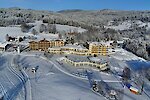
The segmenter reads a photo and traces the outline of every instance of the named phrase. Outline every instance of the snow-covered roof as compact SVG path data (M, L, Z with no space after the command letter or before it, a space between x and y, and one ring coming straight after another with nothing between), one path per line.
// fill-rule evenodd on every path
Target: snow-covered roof
M72 55L68 55L67 58L75 62L89 62L90 61L86 56L82 56Z
M90 60L94 62L101 63L107 62L107 59L104 57L89 57Z
M51 48L48 48L48 50L61 50L61 48L59 47L55 47Z

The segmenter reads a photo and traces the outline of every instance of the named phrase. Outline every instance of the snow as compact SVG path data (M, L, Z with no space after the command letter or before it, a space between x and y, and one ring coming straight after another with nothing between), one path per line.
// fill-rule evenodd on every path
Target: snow
M87 31L87 30L80 27L77 27L65 25L55 24L56 26L57 31L61 33L62 32L71 32L69 31L73 32L76 31L80 33ZM46 24L41 21L37 21L34 23L30 23L28 24L32 24L36 26L32 28L33 30L33 28L39 32L40 25L42 24L46 25L48 24Z
M108 61L107 57L103 56L99 57L89 57L90 60L98 63L103 63Z
M70 75L69 72L59 65L54 61L58 58L61 58L59 54L57 58L55 56L51 59L47 60L43 57L43 53L39 52L29 53L31 52L27 53L21 53L18 57L16 53L4 53L0 58L0 65L1 63L0 72L0 95L3 95L7 90L9 94L10 93L16 89L18 89L16 97L20 100L24 100L26 94L27 98L38 100L45 100L49 98L53 100L103 100L106 99L102 96L96 94L91 91L89 83L87 79L82 78L72 77L75 75ZM121 84L118 76L111 74L94 70L93 69L94 76L92 77L96 80L102 80L106 82L111 86L115 87L116 88L122 89L124 87L120 87ZM24 70L25 75L29 78L28 79L27 84L25 89L20 87L19 84L22 83L21 79L15 74L13 72L10 68L12 58L15 58L18 65L22 68L26 67L27 69ZM145 94L139 95L135 95L130 92L127 88L124 88L124 93L123 100L141 99L148 100L148 98ZM124 67L125 65L126 67L125 62L118 59L116 59L111 56L109 59L111 63L112 67L117 66L114 68L118 70ZM38 67L38 69L36 73L32 73L32 68ZM13 67L19 76L23 78L23 77L16 68L17 67ZM129 54L123 50L122 49L118 49L118 51L121 51L130 55L130 52ZM96 58L96 60L98 59L100 58Z
M115 53L110 56L116 59L124 61L135 60L140 60L144 61L146 60L142 58L137 56L132 53L125 50L121 48L117 48L113 50L117 53Z
M1 64L0 69L0 88L1 86L0 90L0 94L5 95L5 98L3 99L8 99L8 96L11 100L12 99L16 98L17 95L19 98L25 98L21 96L23 96L24 95L24 91L20 91L23 90L23 78L24 78L18 71L14 70L13 66L11 66L11 61L12 57L11 55L7 56L9 55L5 56L1 56L0 60Z
M20 36L24 36L26 34L22 32L21 33L21 28L17 27L0 27L0 41L3 42L5 41L5 37L7 34L14 37Z
M150 28L150 23L147 23L148 27L145 29L149 30Z
M42 21L37 21L34 23L28 23L31 24L35 25L28 33L24 33L22 32L20 27L16 26L10 27L0 27L0 42L4 42L5 41L5 37L8 33L9 36L16 37L16 39L19 35L20 37L27 36L32 36L37 38L37 40L40 40L45 38L45 39L49 40L54 39L58 39L58 34L52 34L40 33L37 35L35 35L31 34L31 30L34 28L35 29L39 32L39 28L42 23L43 25ZM63 31L68 32L70 32L70 30L75 31L73 30L77 30L77 31L82 33L82 32L86 31L86 30L79 27L75 27L66 25L62 25L56 24L56 27L59 32L65 32Z
M49 40L53 40L58 39L58 34L49 34L41 33L35 36L37 39L37 40L41 40L45 38L45 39Z
M23 67L27 67L27 69L25 71L29 78L30 84L26 85L29 87L26 87L27 91L26 95L27 95L31 98L37 100L45 100L48 98L50 98L56 100L79 100L77 99L84 100L97 100L101 99L104 100L104 98L97 95L90 90L88 81L84 81L84 80L68 76L68 75L63 73L53 66L53 64L48 61L44 59L43 59L37 55L33 55L35 56L28 54L29 55L23 54L21 54L21 55L16 58L18 58L17 63L18 61L19 66ZM15 90L15 86L20 82L18 78L13 76L11 70L10 72L3 69L3 72L0 71L0 82L6 91L9 91L14 88ZM36 74L32 73L31 70L33 67L37 67L35 66L39 66L39 67ZM20 98L18 94L17 97L19 100L23 100L25 99L21 96L25 95L23 94L22 93ZM14 55L10 54L5 54L6 58L7 58L11 55L11 57L17 57ZM8 80L7 78L4 74L9 75L8 77L11 78ZM19 90L19 92L23 92L25 90ZM31 93L28 93L29 89L28 91L29 88ZM1 90L0 93L1 94L3 90L0 89ZM6 64L8 63L5 63L3 60L4 64ZM13 86L11 82L15 85ZM12 81L10 82L9 81L10 79ZM16 80L17 82L14 81Z
M59 32L71 32L69 31L74 32L75 31L76 33L76 31L80 33L82 33L86 31L86 30L80 27L77 27L65 25L56 24L56 28L58 31Z
M0 42L5 42L6 40L5 41L5 37L8 33L9 36L16 37L16 39L19 35L19 37L28 36L26 37L31 36L38 38L36 39L39 40L44 39L44 38L49 40L54 39L58 39L58 34L49 34L41 33L37 35L34 35L30 33L32 32L26 33L24 33L22 32L20 27L0 27Z
M117 26L105 26L105 28L109 28L117 30L125 30L130 29L131 25L131 22L130 21L126 21L122 23Z
M130 29L132 25L137 25L138 27L142 27L148 25L148 27L146 27L147 30L150 29L150 23L148 22L145 23L139 20L133 21L132 21L128 20L130 21L125 21L121 23L117 26L114 26L110 24L111 22L108 23L108 26L105 26L105 28L109 28L117 30L126 30Z
M109 56L115 59L117 60L113 62L117 62L122 63L119 61L122 61L127 64L124 64L124 67L127 66L128 66L134 70L141 70L145 68L150 68L150 61L148 61L142 58L135 55L134 54L123 49L122 49L119 48L114 50L117 52ZM123 65L123 64L124 63L120 64Z

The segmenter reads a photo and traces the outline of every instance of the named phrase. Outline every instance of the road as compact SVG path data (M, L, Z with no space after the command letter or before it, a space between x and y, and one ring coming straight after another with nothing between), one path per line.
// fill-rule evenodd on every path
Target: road
M4 64L6 65L3 64L2 66L6 66L5 67L1 73L0 74L1 77L0 78L1 82L0 80L1 91L4 97L3 98L8 100L12 100L13 99L17 96L21 97L21 95L22 97L21 92L25 94L25 91L20 91L22 90L26 90L22 88L23 86L24 77L22 76L21 75L18 71L17 73L17 70L13 69L15 68L12 63L13 59L12 55L11 57L7 57L7 59L4 55L3 58L8 62Z

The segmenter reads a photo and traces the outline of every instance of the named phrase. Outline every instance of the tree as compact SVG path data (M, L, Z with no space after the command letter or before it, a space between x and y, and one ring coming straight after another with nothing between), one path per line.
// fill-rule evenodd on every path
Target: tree
M89 44L90 43L86 42L82 45L85 47L88 49L89 49Z
M52 28L52 33L54 33L55 34L57 30L56 29L56 25L53 25Z
M56 29L56 25L50 24L48 24L47 27L48 32L50 33L54 33L55 34L57 30Z
M21 24L21 31L25 33L29 31L30 28L29 25L25 24L27 23L22 23L24 24Z
M19 37L19 42L23 41L23 38L21 37Z
M72 38L71 37L70 41L73 45L74 43L74 39Z
M48 31L47 30L47 29L46 25L42 24L41 23L39 30L40 33Z
M32 33L33 35L37 35L38 32L34 29L33 28Z

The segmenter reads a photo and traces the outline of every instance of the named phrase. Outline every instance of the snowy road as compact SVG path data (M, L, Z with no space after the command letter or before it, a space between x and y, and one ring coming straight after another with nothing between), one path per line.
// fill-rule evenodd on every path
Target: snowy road
M12 56L10 57L1 56L1 60L4 59L6 60L1 61L2 65L1 68L3 67L2 71L0 73L0 80L1 90L0 90L4 99L11 100L17 97L18 96L20 98L24 98L24 99L27 97L21 95L24 94L25 96L25 89L23 89L23 85L24 77L22 76L21 75L18 70L18 73L17 70L15 70L13 65L12 64L13 57Z

